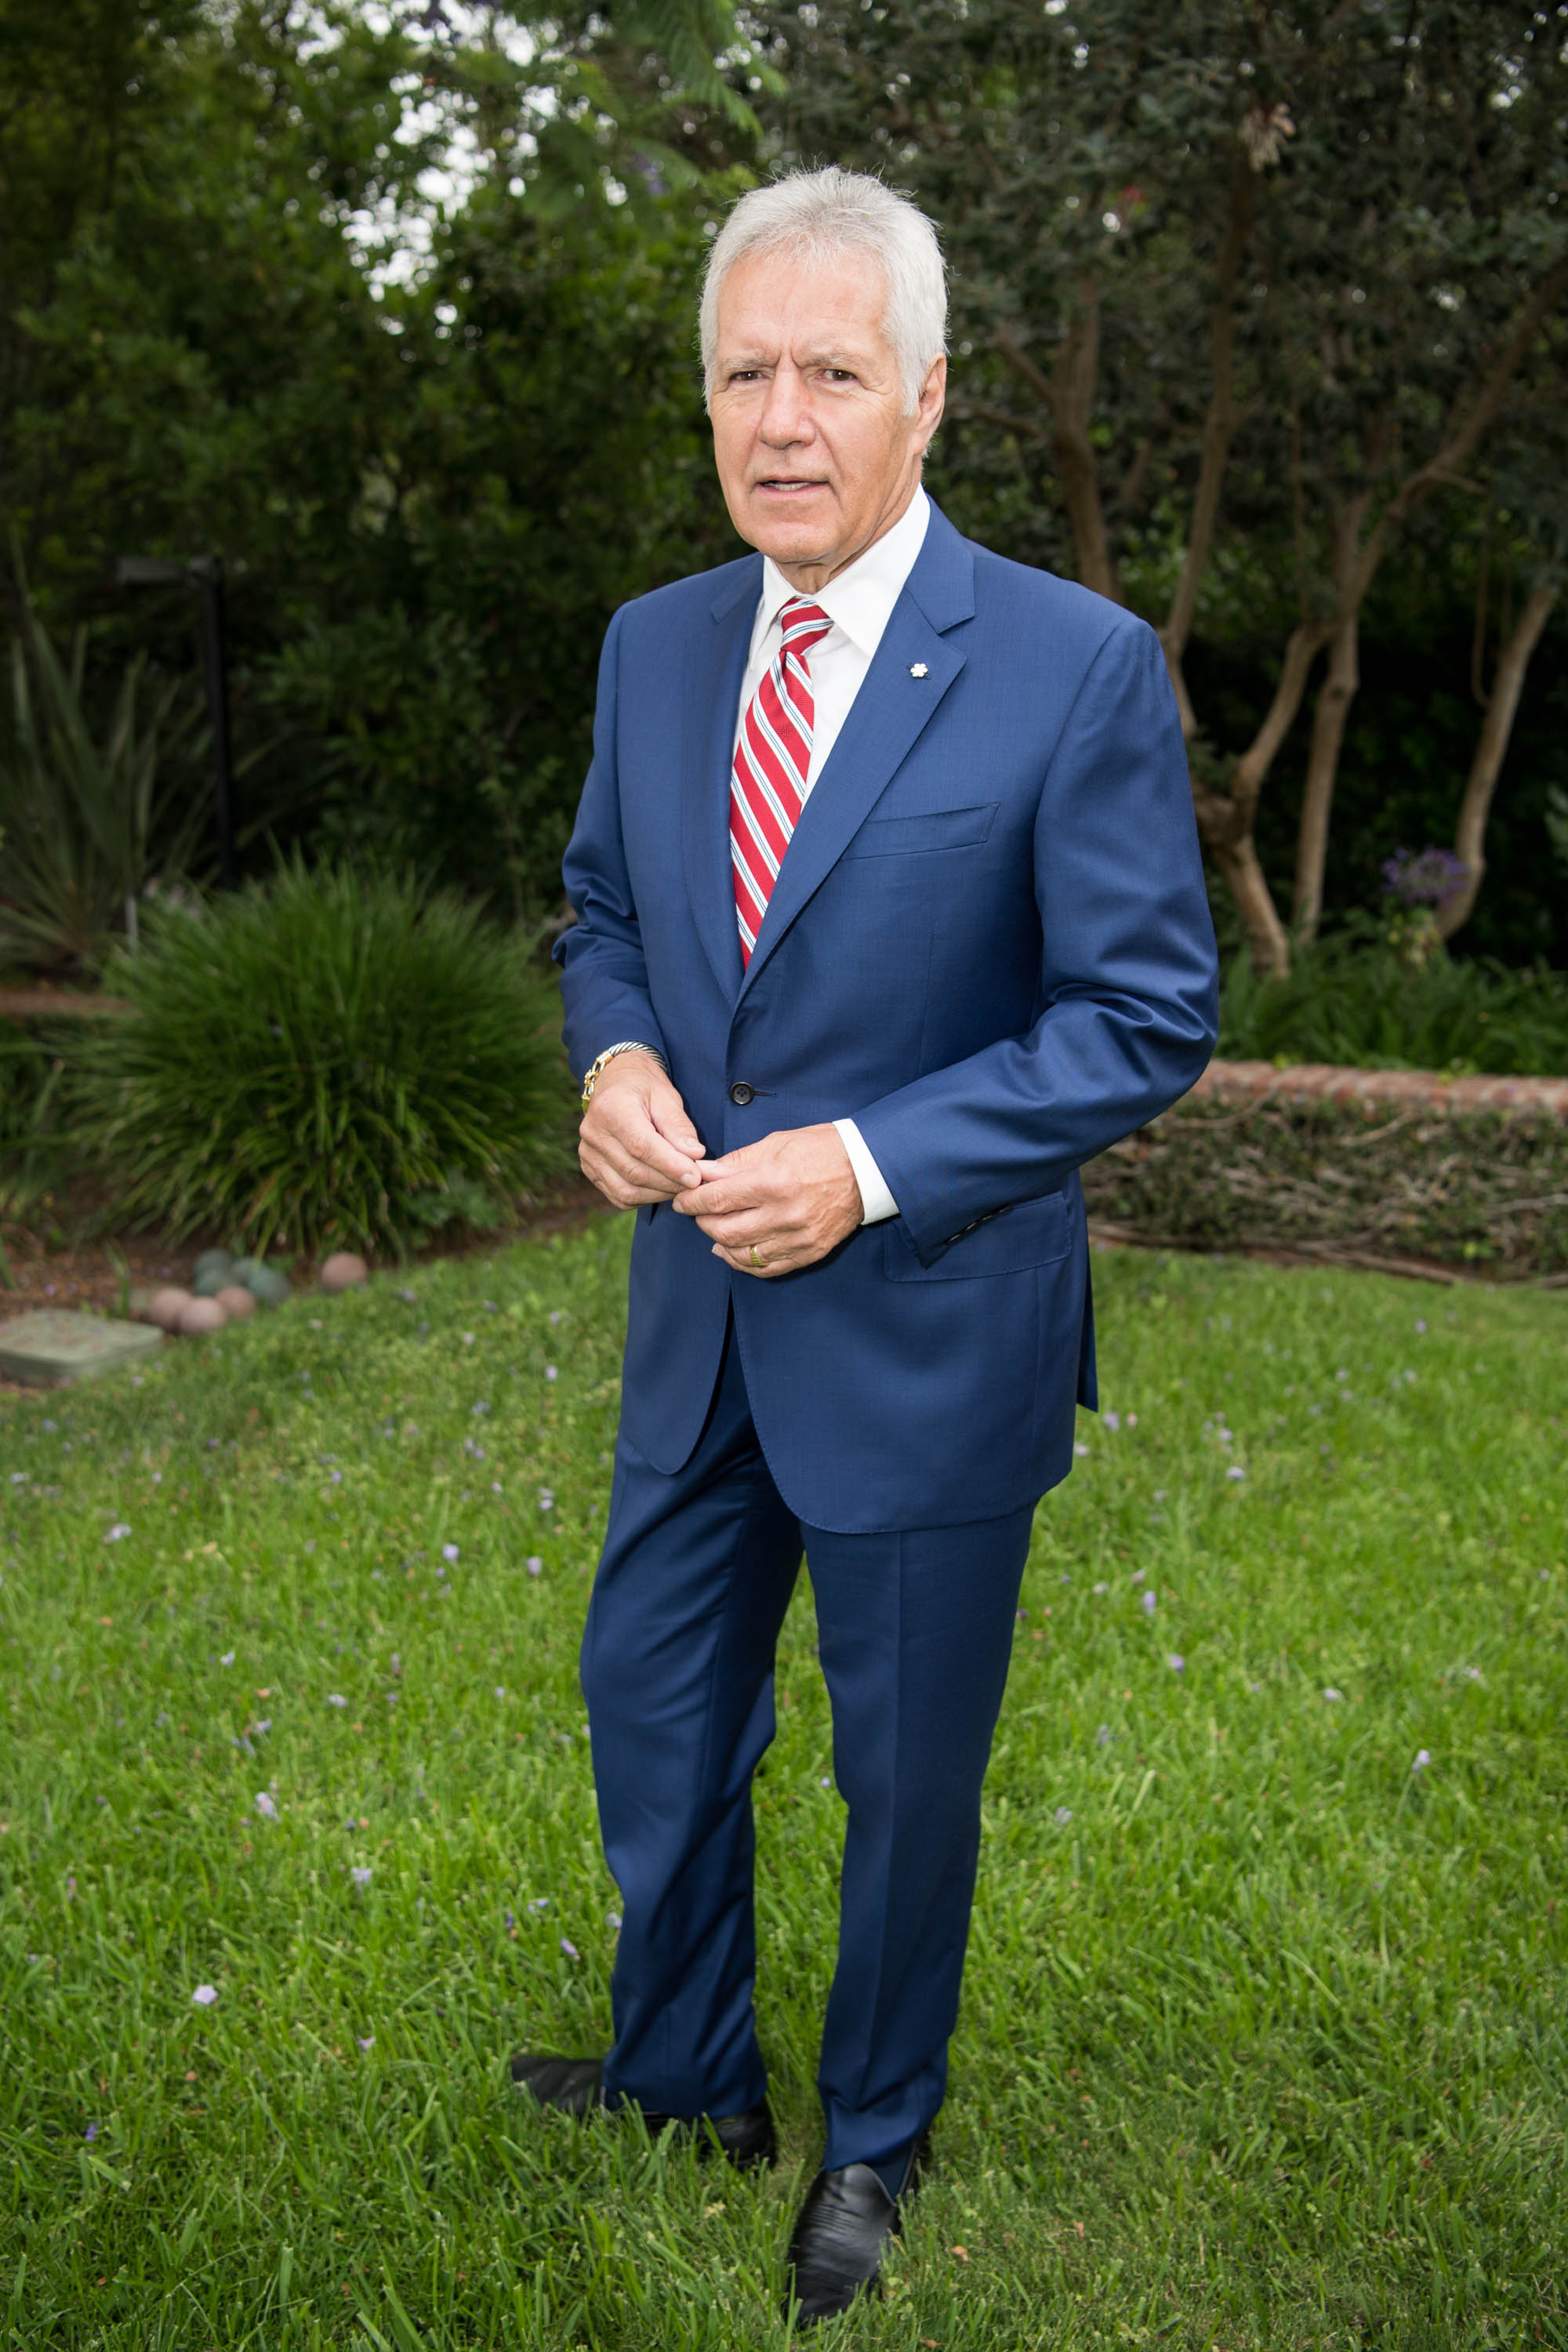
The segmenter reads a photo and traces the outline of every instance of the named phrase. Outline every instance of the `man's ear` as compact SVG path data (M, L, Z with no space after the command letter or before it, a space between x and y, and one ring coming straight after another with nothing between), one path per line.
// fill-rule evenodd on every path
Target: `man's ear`
M939 354L932 362L924 383L917 413L919 423L919 446L922 455L939 425L944 410L947 367L946 355Z

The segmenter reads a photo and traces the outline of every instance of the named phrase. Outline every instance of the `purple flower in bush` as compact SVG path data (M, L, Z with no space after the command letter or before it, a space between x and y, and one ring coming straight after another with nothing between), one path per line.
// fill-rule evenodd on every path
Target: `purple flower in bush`
M1460 890L1469 874L1468 866L1447 850L1429 845L1415 857L1401 846L1382 866L1385 894L1405 907L1436 907Z

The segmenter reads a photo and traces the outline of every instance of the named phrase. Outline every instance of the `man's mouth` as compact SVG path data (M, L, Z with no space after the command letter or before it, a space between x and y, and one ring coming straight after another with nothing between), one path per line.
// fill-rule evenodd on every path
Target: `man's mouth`
M753 487L771 494L798 494L823 488L826 485L818 478L770 477L760 479Z

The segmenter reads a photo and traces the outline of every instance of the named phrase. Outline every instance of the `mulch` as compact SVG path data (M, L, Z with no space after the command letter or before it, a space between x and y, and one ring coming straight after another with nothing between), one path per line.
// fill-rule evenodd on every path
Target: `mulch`
M219 1237L200 1234L175 1247L156 1234L102 1232L51 1246L44 1234L7 1223L1 1233L7 1278L0 1276L0 1322L43 1308L72 1308L112 1316L123 1314L129 1293L170 1284L190 1286L197 1255ZM532 1235L577 1229L606 1207L600 1194L582 1177L574 1177L526 1212L514 1225L484 1234L437 1240L421 1254L420 1261L490 1255L509 1243ZM0 1381L0 1395L38 1395L38 1389ZM315 1268L296 1264L288 1268L297 1286L309 1285ZM55 1232L80 1223L82 1203L75 1202Z

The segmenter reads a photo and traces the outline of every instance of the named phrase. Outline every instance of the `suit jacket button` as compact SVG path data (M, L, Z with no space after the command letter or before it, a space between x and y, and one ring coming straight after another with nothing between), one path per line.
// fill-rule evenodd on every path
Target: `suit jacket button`
M738 1108L745 1108L753 1100L754 1088L745 1081L737 1081L729 1087L729 1098L732 1105Z

